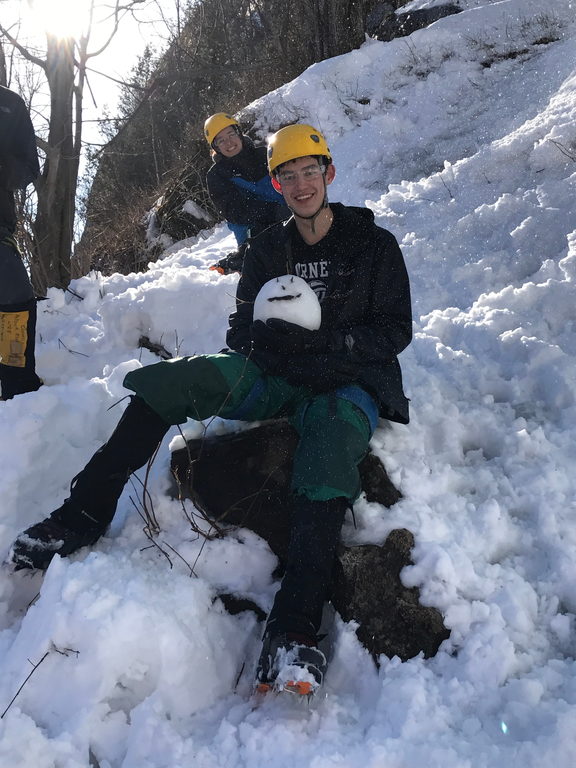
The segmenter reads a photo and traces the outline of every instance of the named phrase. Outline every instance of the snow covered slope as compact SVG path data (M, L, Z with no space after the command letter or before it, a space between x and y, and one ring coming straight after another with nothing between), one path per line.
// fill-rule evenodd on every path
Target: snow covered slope
M506 768L510 766L572 768L576 761L576 477L576 329L574 319L576 264L576 3L557 0L544 11L537 0L466 1L461 13L392 43L367 42L360 50L313 66L294 81L247 107L264 135L291 118L308 120L326 132L338 172L330 197L351 204L367 204L401 242L412 281L416 335L402 361L413 416L409 427L382 424L372 442L405 497L390 511L361 499L356 506L357 529L345 527L348 542L381 542L392 528L407 527L416 534L415 565L403 573L404 583L420 586L424 601L441 609L453 634L434 660L383 659L377 671L348 625L337 624L336 651L323 694L306 711L276 698L254 710L246 695L249 671L234 688L243 663L255 659L260 629L250 614L230 617L213 597L220 589L253 599L266 610L274 597L274 557L263 542L247 531L210 544L194 538L180 506L165 495L170 435L152 470L150 486L165 556L146 539L137 509L138 484L124 492L110 535L91 550L52 564L45 577L0 572L0 732L0 767L203 768L335 768ZM232 238L221 226L201 239L172 247L164 259L139 275L89 276L72 284L77 297L53 289L39 316L38 370L47 383L39 392L0 404L0 558L5 557L15 534L59 505L72 478L117 422L125 371L158 359L137 345L142 334L179 355L222 349L228 313L234 305L235 277L217 277L205 267L233 248ZM12 704L13 697L36 663L41 662ZM209 430L237 428L215 419ZM190 422L186 432L197 435L203 427Z

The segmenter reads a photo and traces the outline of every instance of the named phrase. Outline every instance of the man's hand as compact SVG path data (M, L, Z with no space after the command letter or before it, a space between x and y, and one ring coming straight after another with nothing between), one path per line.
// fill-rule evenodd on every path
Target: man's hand
M231 253L213 265L210 266L209 269L223 275L227 275L241 272L243 261L243 255L244 251L236 251Z
M209 268L210 271L215 271L222 275L230 274L225 264L225 260L222 260L211 266Z
M358 368L347 359L343 353L320 353L285 357L278 360L273 373L284 378L290 383L296 386L304 386L316 393L330 391L355 382L358 377Z
M312 331L296 324L280 319L273 319L265 321L257 320L252 324L251 333L254 347L261 350L277 352L284 354L304 354L322 351L327 344L323 334L319 331Z

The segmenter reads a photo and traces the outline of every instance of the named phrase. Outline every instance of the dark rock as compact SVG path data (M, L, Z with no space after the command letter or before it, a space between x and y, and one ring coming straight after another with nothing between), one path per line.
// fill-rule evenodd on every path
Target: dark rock
M196 235L202 230L214 225L216 218L212 215L213 207L206 193L199 173L188 168L183 171L163 197L161 202L156 211L156 217L159 228L159 234L166 234L176 241L182 240ZM187 201L192 201L199 211L207 217L197 216L185 209Z
M290 481L292 470L292 457L298 441L298 434L286 421L276 421L245 431L188 441L186 447L172 453L171 467L174 479L172 494L191 498L195 505L218 525L247 527L266 540L280 560L284 560L289 537L291 506ZM368 500L390 507L400 499L401 495L390 480L383 465L375 455L369 453L359 466L362 486Z
M384 3L382 10L382 20L373 33L379 40L387 42L395 38L409 35L418 30L426 27L442 18L461 12L461 8L455 4L447 4L396 14L389 12L388 4Z
M411 563L411 550L414 544L414 537L407 529L396 529L391 532L382 546L370 545L342 548L337 561L331 602L344 621L355 620L358 624L357 637L376 659L381 654L406 660L422 652L426 658L435 655L442 641L448 638L450 633L444 626L441 615L435 608L422 606L419 601L419 589L404 587L400 579L401 570Z
M239 526L249 528L267 541L270 547L280 560L284 560L289 537L291 505L289 486L292 468L292 457L298 438L294 430L285 422L274 422L246 431L188 441L187 447L172 453L171 467L175 480L173 494L191 498L197 508L221 527Z
M277 421L237 433L188 441L186 447L172 453L173 495L191 498L197 508L223 533L231 526L246 527L265 539L282 564L285 559L290 532L291 498L290 485L292 458L298 439L297 433L286 422ZM345 621L354 620L360 625L356 634L375 659L382 653L405 660L423 652L426 657L435 655L441 642L449 636L438 610L420 605L418 589L403 587L400 578L401 569L411 563L410 554L415 540L408 530L394 530L382 546L372 545L348 547L342 546L336 564L331 602ZM390 507L401 498L378 457L370 452L360 466L362 486L368 500ZM235 612L254 607L226 594L220 599Z
M226 593L222 593L218 595L217 599L221 601L227 612L232 615L236 615L245 611L251 611L255 613L259 621L264 621L266 618L266 613L257 605L251 600L244 598L239 598L233 595Z
M392 2L381 2L376 4L368 14L365 21L365 30L368 35L373 36L377 36L383 24L392 17L396 14L394 14L396 7Z

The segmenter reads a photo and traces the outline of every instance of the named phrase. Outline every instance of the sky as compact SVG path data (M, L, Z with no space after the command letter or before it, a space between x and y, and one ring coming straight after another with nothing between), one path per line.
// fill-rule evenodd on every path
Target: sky
M84 140L94 143L103 143L96 121L106 113L114 115L119 95L119 81L126 80L148 43L159 53L164 50L175 18L177 0L170 0L159 3L154 0L142 0L133 14L128 13L123 16L117 31L106 50L89 62L88 85L84 94ZM14 34L17 29L17 41L31 45L33 51L41 56L45 46L45 30L56 30L59 35L68 30L76 36L85 23L90 0L4 0L0 0L0 21ZM112 24L107 20L109 13L105 8L111 4L99 3L95 18L99 21L92 26L90 51L96 51L110 35ZM45 108L43 101L40 97L34 101L32 113L36 123L40 125ZM16 74L9 85L25 95L25 88L19 85ZM8 57L11 49L7 43L5 51Z
M342 533L345 544L381 543L395 527L414 533L413 565L401 572L404 584L419 587L422 602L440 610L451 633L433 659L380 658L378 669L357 640L353 626L336 618L330 630L334 652L323 688L308 706L284 694L255 703L250 686L263 628L251 612L230 616L216 597L223 591L251 599L267 612L273 601L275 558L263 541L244 529L207 543L193 535L180 504L168 496L169 452L180 443L175 429L168 434L153 466L148 486L161 529L157 542L195 565L196 577L176 556L171 564L147 541L137 510L139 483L127 486L109 533L94 547L53 562L44 576L0 568L0 768L24 765L39 768L265 768L510 768L573 767L576 762L576 479L576 331L574 320L576 265L576 17L573 0L557 0L547 13L536 0L465 0L463 12L390 44L369 40L357 51L314 65L292 82L245 107L264 137L295 112L325 132L338 171L330 199L373 209L377 223L395 234L405 255L413 293L414 341L400 357L412 414L409 426L380 422L371 444L404 497L389 510L360 498ZM140 274L103 276L95 273L73 282L74 295L53 289L39 307L37 365L45 387L0 405L0 561L6 558L15 535L61 505L72 477L110 434L124 405L122 379L128 371L159 359L137 345L142 333L177 355L221 350L238 278L214 274L206 267L233 249L233 236L221 225L193 239L169 244L162 257ZM216 419L184 426L186 436L235 431L249 425Z

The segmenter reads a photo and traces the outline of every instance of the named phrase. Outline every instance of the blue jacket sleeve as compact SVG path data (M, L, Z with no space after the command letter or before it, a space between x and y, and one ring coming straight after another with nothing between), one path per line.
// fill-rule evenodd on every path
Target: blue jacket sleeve
M289 217L290 213L280 198L275 202L264 198L260 195L255 194L256 189L250 190L235 183L233 179L220 172L217 163L209 171L207 175L207 185L210 196L214 204L220 213L227 221L252 228L260 229L275 222Z

